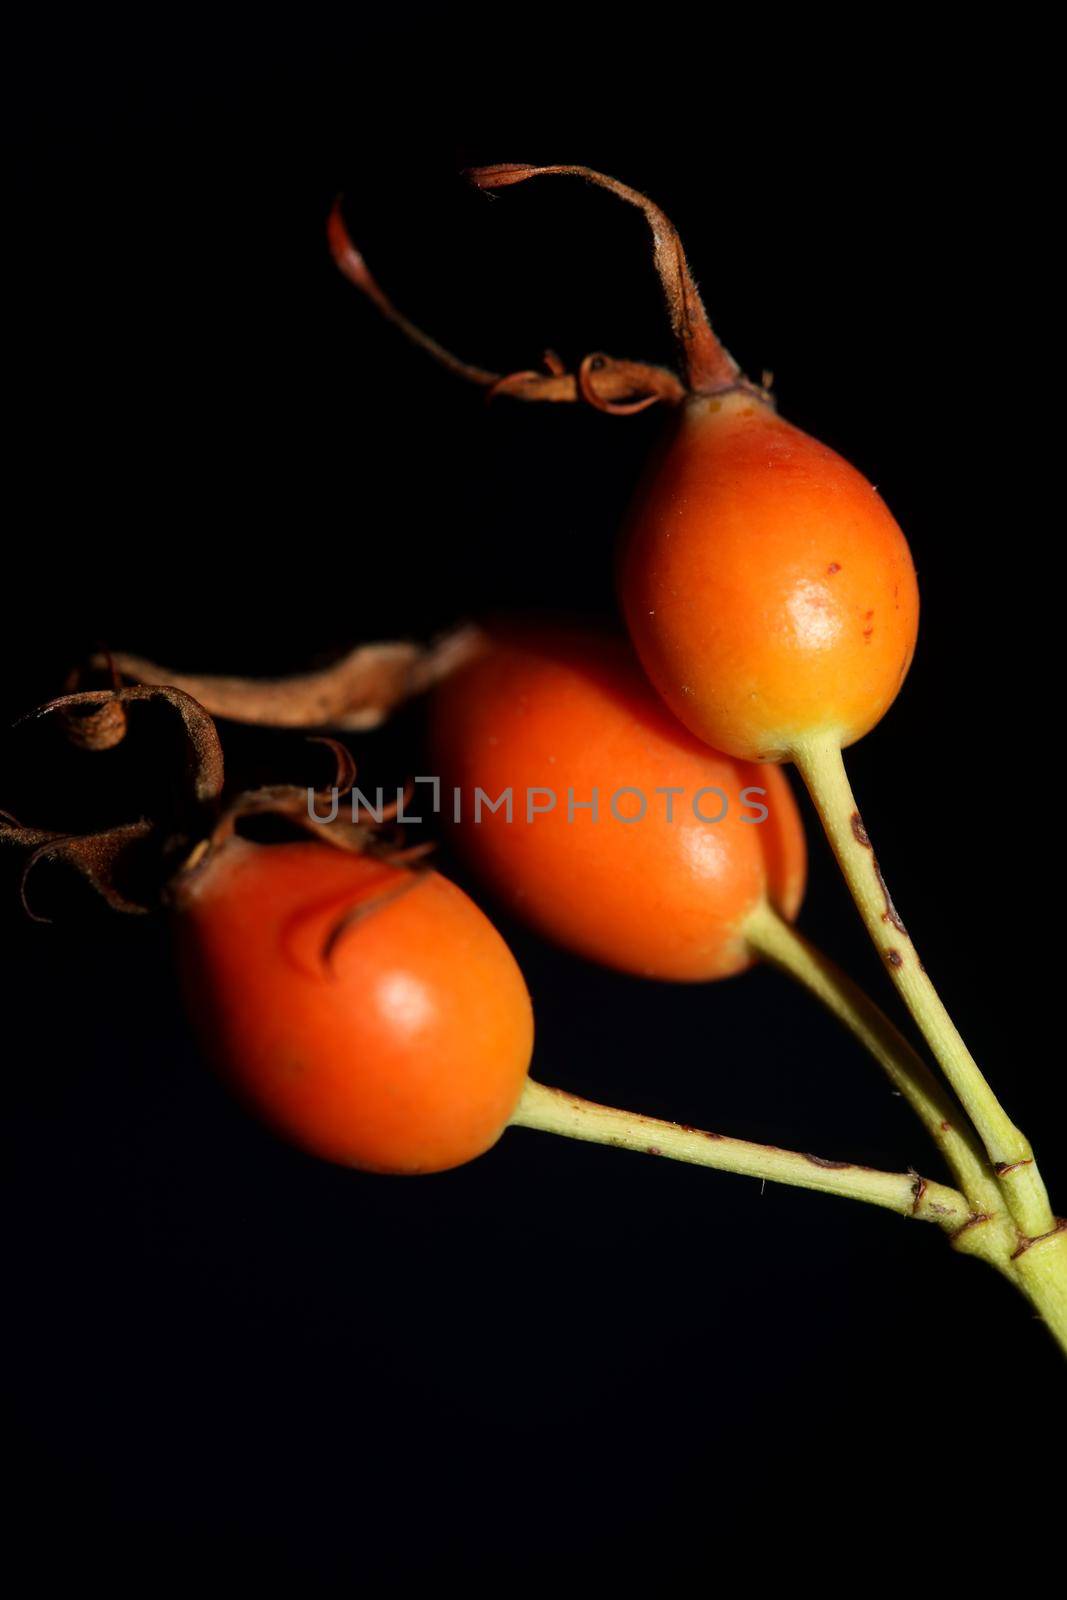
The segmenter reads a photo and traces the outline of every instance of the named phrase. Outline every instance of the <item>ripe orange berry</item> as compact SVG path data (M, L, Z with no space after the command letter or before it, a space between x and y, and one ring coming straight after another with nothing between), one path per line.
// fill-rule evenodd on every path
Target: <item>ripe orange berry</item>
M715 747L752 760L781 761L808 735L828 735L847 747L875 725L895 699L911 662L917 634L919 593L905 537L874 488L836 453L778 417L765 399L746 386L689 398L633 506L620 563L620 594L628 626L644 668L680 721Z
M602 410L624 415L662 400L677 406L677 418L632 511L620 566L620 592L627 623L644 667L676 716L715 748L748 760L782 761L815 744L843 748L873 727L895 699L912 659L919 619L915 573L904 536L874 488L836 453L777 417L766 391L746 381L711 329L674 226L653 201L618 181L583 166L507 164L477 169L470 175L482 188L497 190L542 175L579 175L643 210L653 235L656 264L686 366L686 383L656 367L589 356L576 373L522 374L493 383L493 392L515 393L526 399L582 399Z
M745 938L745 921L768 900L789 919L797 913L805 884L806 856L802 825L786 778L776 767L759 768L711 750L686 731L663 707L623 642L573 629L515 627L490 631L485 650L436 688L431 705L431 752L444 786L443 811L453 814L452 788L460 790L461 815L453 834L462 853L507 908L554 940L590 959L642 976L693 981L727 976L750 965L754 957ZM512 821L504 809L475 811L476 789L496 803L507 789L512 793ZM588 805L597 791L596 816Z
M776 417L766 388L749 383L711 329L676 230L658 205L623 183L584 166L512 163L474 169L468 176L490 191L546 175L580 176L642 210L651 228L657 268L685 366L685 381L662 367L590 353L572 373L550 354L544 370L498 374L456 359L399 313L372 278L334 210L330 238L339 267L392 320L446 368L490 391L529 401L582 401L604 412L625 416L662 402L678 407L675 424L634 505L620 563L621 598L637 653L664 700L686 727L735 759L794 762L805 782L870 936L985 1147L1020 1237L1037 1240L1053 1230L1054 1218L1028 1143L997 1103L918 959L886 889L845 772L841 750L872 728L892 703L910 666L917 632L919 594L905 538L872 486L835 453ZM624 847L604 882L570 839L542 862L533 844L486 845L481 839L471 849L545 928L624 967L642 960L652 941L634 906L658 915L664 906L647 889L639 846ZM884 1019L762 900L746 916L735 876L724 868L718 944L701 952L709 975L744 963L746 949L757 949L807 983L873 1050L937 1136L952 1129L937 1109L922 1067ZM492 764L484 749L509 729L509 706L496 703L497 723L463 729L472 773ZM965 1140L954 1156L973 1204L984 1208L987 1180ZM596 887L618 926L603 930L585 898L587 883ZM596 718L584 720L592 753L603 754ZM556 749L550 717L542 748ZM522 873L513 872L509 857L525 854ZM682 965L695 977L695 945Z
M532 1011L523 978L507 946L484 914L459 888L433 871L419 874L313 841L267 846L233 838L180 886L175 920L178 952L192 1017L209 1051L241 1095L284 1136L319 1157L378 1172L413 1173L450 1169L482 1153L496 1142L523 1092L532 1049Z

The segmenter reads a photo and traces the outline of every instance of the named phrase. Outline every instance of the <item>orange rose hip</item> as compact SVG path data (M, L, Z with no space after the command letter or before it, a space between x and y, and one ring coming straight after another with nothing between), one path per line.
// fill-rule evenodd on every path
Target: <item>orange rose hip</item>
M558 942L590 959L639 975L686 981L707 980L740 971L756 959L745 933L746 920L768 901L788 919L796 915L803 893L807 860L802 825L784 773L724 756L698 741L666 710L648 685L625 642L578 629L515 626L490 630L485 651L437 687L431 706L431 752L446 789L444 810L452 810L449 788L460 790L460 821L452 831L460 850L506 907ZM511 793L510 816L499 800Z
M265 846L234 838L179 888L175 920L178 954L192 1020L227 1080L277 1131L316 1156L381 1173L433 1172L465 1163L494 1145L522 1096L532 1050L533 1026L529 997L514 958L489 920L459 888L435 872L418 873L314 841Z
M906 540L879 495L863 476L832 450L778 417L765 398L746 386L687 400L634 503L622 547L619 588L628 627L647 673L680 721L715 747L751 760L784 761L805 736L825 734L846 747L875 726L895 698L911 663L918 625L918 590Z

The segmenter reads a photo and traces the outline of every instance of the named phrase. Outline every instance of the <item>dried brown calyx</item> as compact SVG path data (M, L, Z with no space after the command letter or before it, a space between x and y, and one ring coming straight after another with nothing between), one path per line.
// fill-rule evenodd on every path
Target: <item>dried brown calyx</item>
M120 652L95 657L92 665L145 685L170 685L185 692L213 716L244 724L287 729L328 728L340 731L366 731L379 726L403 703L422 693L467 661L482 646L482 634L474 626L456 629L427 646L404 641L361 644L329 667L302 674L273 679L191 673L163 666L137 655Z
M253 788L224 798L223 751L214 717L278 730L329 727L345 731L374 728L401 704L465 662L482 643L479 631L468 627L427 646L405 643L365 644L324 670L272 680L180 674L139 657L105 653L90 662L89 672L103 672L111 685L64 693L21 718L9 735L17 747L6 764L5 810L0 812L0 843L23 853L20 889L28 914L45 921L28 897L29 880L46 861L72 869L116 910L144 913L165 904L172 884L200 866L243 824L269 815L341 849L374 851L391 862L415 862L429 847L402 848L389 832L397 807L383 807L375 819L347 819L337 801L355 786L355 764L349 750L332 738L311 739L331 751L335 770L330 790L287 784Z
M213 720L195 700L177 688L133 685L80 691L59 696L20 719L11 734L23 747L9 767L24 778L17 813L0 812L0 843L24 852L19 888L28 914L43 921L28 899L29 879L44 861L72 868L116 910L144 913L158 906L162 888L183 850L187 850L213 814L223 790L223 752ZM29 805L35 820L24 820Z
M183 864L182 873L196 872L205 860L233 837L242 823L261 816L281 819L333 847L351 852L371 851L390 863L413 862L430 853L431 843L400 847L387 831L402 805L410 802L414 786L409 784L393 804L382 806L373 817L358 821L343 811L340 802L352 794L357 778L357 764L348 748L332 738L314 737L307 742L325 747L334 757L333 783L323 790L289 784L264 786L242 791L221 807L213 827Z
M582 401L608 414L631 415L659 402L677 404L692 395L708 395L743 386L769 399L765 389L748 381L712 330L676 230L662 209L640 192L604 174L580 165L539 166L515 163L473 168L466 174L477 187L486 191L507 187L538 176L578 176L643 211L653 236L655 263L683 361L686 380L664 367L597 354L588 355L571 373L551 350L545 355L545 371L525 370L503 375L461 360L424 332L395 307L373 277L345 227L339 198L330 215L327 232L335 264L407 337L453 374L482 387L490 398L505 394L522 400L558 402Z
M376 808L374 816L360 822L345 814L339 802L354 790L357 774L355 761L347 747L335 740L318 737L306 742L326 748L334 758L333 784L320 791L295 785L274 785L243 791L222 807L211 830L187 856L166 887L165 902L175 913L187 912L210 885L213 873L233 852L273 848L280 832L282 839L302 831L330 847L367 856L386 867L403 869L383 874L375 890L359 895L356 904L341 912L327 930L319 954L327 969L346 934L420 883L428 870L423 863L434 847L432 841L409 846L401 842L399 830L391 827L401 804L410 799L412 784L398 796L396 806ZM257 823L268 818L270 837L266 842L258 835Z

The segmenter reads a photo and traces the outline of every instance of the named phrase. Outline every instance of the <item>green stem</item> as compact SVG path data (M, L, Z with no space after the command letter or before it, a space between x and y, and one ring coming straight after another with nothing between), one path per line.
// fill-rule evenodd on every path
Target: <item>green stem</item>
M894 1087L909 1104L938 1148L975 1212L991 1219L1004 1219L1003 1200L981 1148L955 1105L908 1041L855 982L764 901L744 926L747 942L757 954L794 978L828 1009L882 1066ZM1016 1243L1013 1233L1003 1240L1008 1255Z
M976 1130L996 1173L1008 1207L1024 1241L1051 1233L1057 1225L1028 1141L1008 1117L962 1039L927 974L888 893L848 781L838 740L828 736L799 742L792 752L862 919L897 988Z
M971 1209L962 1193L910 1173L889 1173L847 1163L830 1162L816 1157L728 1137L605 1106L529 1080L511 1124L621 1148L864 1201L909 1216L935 1222L952 1235L971 1219Z

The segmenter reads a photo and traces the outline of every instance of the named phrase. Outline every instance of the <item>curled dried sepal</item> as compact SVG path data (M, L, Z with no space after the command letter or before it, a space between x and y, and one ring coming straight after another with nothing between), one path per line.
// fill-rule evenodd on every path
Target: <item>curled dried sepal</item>
M335 759L333 784L326 791L288 784L264 786L240 793L228 803L219 815L209 835L199 843L184 864L184 872L194 870L233 837L239 822L248 817L274 815L327 839L340 848L360 850L365 847L367 827L341 817L338 801L350 792L356 783L357 769L354 758L346 746L332 738L317 736L308 741L328 748ZM322 816L323 802L329 806L329 817Z
M16 727L57 719L67 738L78 750L111 751L129 736L133 708L161 707L180 724L184 779L170 785L161 806L165 815L144 816L103 828L40 827L0 812L0 842L27 853L20 882L23 905L34 920L48 921L31 907L28 895L29 880L43 862L57 862L74 869L113 909L141 914L158 906L174 853L188 849L188 840L204 827L204 813L211 815L223 788L222 748L212 719L194 699L174 687L130 686L79 691L59 696L19 719Z
M585 357L579 368L577 379L582 398L594 408L613 415L629 415L638 413L659 402L675 404L683 399L687 391L675 374L666 369L639 363L619 361L602 353L594 353Z
M355 246L344 223L340 195L333 205L327 224L327 236L331 253L339 270L370 299L384 317L398 327L410 341L427 352L437 363L465 380L484 387L492 387L500 381L501 375L461 360L420 329L393 305L370 272L362 253Z
M325 745L334 755L335 769L333 784L323 790L289 784L264 786L242 792L233 798L220 813L209 835L200 841L187 858L172 888L180 892L189 875L203 867L235 834L241 821L256 817L275 816L340 850L362 853L369 850L389 864L420 858L434 847L429 843L404 848L388 840L381 829L395 819L401 805L410 802L414 787L410 782L394 804L380 807L373 817L358 821L354 809L345 816L339 802L351 793L356 783L357 767L349 749L333 738L315 737L308 742Z
M308 742L314 744L321 745L330 751L334 758L335 770L333 785L341 795L348 794L354 787L358 773L355 759L350 750L338 740L325 736L311 736Z
M207 803L220 796L223 785L223 759L221 745L212 719L196 699L178 687L163 684L152 686L137 684L111 689L91 689L59 696L20 718L19 723L38 721L53 715L61 717L69 739L81 748L103 750L114 748L126 735L128 728L127 707L137 702L164 704L173 710L180 719L185 737L191 796L198 803ZM72 729L90 730L89 735L72 736Z
M123 741L128 729L128 717L121 699L113 694L98 702L74 703L59 711L69 743L76 748L99 751L112 749ZM120 689L121 679L107 650L100 652L99 666L106 674L111 689ZM83 687L85 668L78 666L71 671L64 687L68 695Z
M710 393L734 385L740 377L740 370L714 334L692 275L678 233L664 212L653 202L638 191L602 173L580 165L536 165L515 163L474 168L467 175L481 189L494 190L544 175L577 176L603 188L644 212L653 236L656 268L662 283L675 336L683 352L689 384L693 393Z
M36 828L24 825L10 812L0 809L0 843L10 843L27 848L33 847L59 837L53 830Z
M366 822L356 822L337 811L336 815L324 816L321 809L328 806L333 810L334 791L320 792L292 785L270 785L243 792L228 804L216 823L209 838L196 847L186 864L188 870L200 865L207 853L217 851L233 836L239 823L253 817L276 816L339 849L359 852L366 848L372 836L372 825Z
M432 686L468 660L481 646L482 636L476 628L462 627L428 646L405 642L360 645L328 668L284 678L258 679L226 675L197 675L161 666L141 656L116 651L112 658L119 673L143 685L166 686L193 698L212 715L238 723L294 729L324 727L347 731L363 731L377 727L401 704Z
M586 357L577 372L570 372L550 351L545 358L545 371L527 368L504 375L463 361L425 333L395 307L369 271L362 253L355 247L345 227L339 198L329 216L327 231L331 252L339 270L371 300L385 318L399 328L410 341L451 373L484 389L489 399L505 396L525 401L572 403L583 401L609 414L626 415L660 401L677 404L687 391L675 374L660 366L614 358L601 354Z
M77 748L101 751L113 748L125 738L128 728L128 717L122 700L109 692L101 702L81 705L69 705L61 714L69 742Z
M133 862L141 847L150 844L156 831L154 824L146 818L94 834L57 836L38 843L24 865L20 881L20 891L23 907L32 920L44 923L52 920L34 910L28 898L28 881L37 866L47 860L61 862L75 869L112 909L126 913L144 914L154 908L156 897L142 899L132 887L126 890L124 878L134 879ZM28 836L35 830L23 830ZM15 842L28 843L27 838Z
M414 867L436 848L432 840L409 846L399 843L382 829L396 817L401 801L381 809L372 820L357 821L354 813L343 815L338 801L353 790L358 770L348 748L329 738L312 739L330 748L335 758L335 783L326 791L288 785L267 786L241 793L224 808L209 836L198 842L168 886L168 899L179 906L235 837L239 822L254 817L276 816L335 848L372 856L386 866L406 868L411 876L367 902L362 902L355 912L343 914L328 936L321 955L328 965L340 938L350 927L412 886L421 875ZM409 783L403 791L403 803L409 801L414 787Z
M576 374L554 369L547 377L534 371L518 372L499 379L490 391L490 398L505 394L520 399L568 401L581 400L598 410L613 415L634 414L660 402L675 404L684 398L687 391L677 376L668 369L649 364L622 360L598 351L584 357Z
M158 879L158 871L138 871L148 865L145 856L158 861L157 829L147 818L87 834L65 834L21 824L7 812L0 812L0 843L28 852L19 880L19 892L25 912L33 921L46 922L52 920L33 909L29 896L29 881L38 866L46 861L59 862L74 869L113 909L127 913L144 914L158 905L158 893L143 886Z

